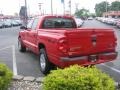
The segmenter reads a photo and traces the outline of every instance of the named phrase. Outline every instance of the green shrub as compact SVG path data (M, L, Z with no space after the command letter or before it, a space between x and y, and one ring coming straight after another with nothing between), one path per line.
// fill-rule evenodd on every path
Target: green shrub
M113 79L112 79L107 75L99 70L95 67L81 67L77 65L73 66L72 66L68 68L55 70L50 73L49 75L44 78L43 83L43 90L115 90L114 82Z
M13 74L12 73L5 64L0 64L0 90L7 90L9 84L12 78Z

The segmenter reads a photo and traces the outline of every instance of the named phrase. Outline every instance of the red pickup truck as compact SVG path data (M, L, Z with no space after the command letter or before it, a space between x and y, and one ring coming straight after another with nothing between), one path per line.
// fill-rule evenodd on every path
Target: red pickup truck
M41 16L30 20L27 26L27 27L22 26L21 29L23 29L19 32L18 41L18 45L19 49L21 52L25 52L27 47L35 53L39 55L40 69L42 73L46 74L55 66L62 68L67 67L71 65L76 64L85 66L97 64L111 61L116 59L117 55L116 49L117 41L116 37L113 30L111 29L90 28L77 28L75 21L72 17L68 16Z

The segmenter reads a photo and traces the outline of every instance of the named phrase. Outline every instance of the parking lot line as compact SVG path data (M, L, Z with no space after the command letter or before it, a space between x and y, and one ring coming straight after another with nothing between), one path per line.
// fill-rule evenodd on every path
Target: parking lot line
M116 72L120 74L120 70L117 69L109 66L105 64L100 64Z
M13 45L3 48L1 48L0 51L2 51L9 48L12 48L12 52L13 64L13 74L16 75L18 74L17 71L16 57L15 52L15 46Z
M16 59L15 50L15 46L13 44L12 48L13 58L13 69L14 75L17 75L17 68Z

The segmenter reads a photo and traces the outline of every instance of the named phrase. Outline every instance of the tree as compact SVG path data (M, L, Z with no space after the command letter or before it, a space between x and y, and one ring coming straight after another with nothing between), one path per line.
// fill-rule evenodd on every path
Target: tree
M120 9L120 1L115 1L111 3L111 7L110 7L112 11L119 11Z
M76 10L75 15L75 16L83 18L85 18L89 16L89 10L82 8L83 9Z
M108 2L106 1L104 1L100 3L95 5L95 8L96 16L102 16L103 12L106 12L110 10L110 7Z
M90 13L89 16L92 17L96 17L96 14L94 13Z

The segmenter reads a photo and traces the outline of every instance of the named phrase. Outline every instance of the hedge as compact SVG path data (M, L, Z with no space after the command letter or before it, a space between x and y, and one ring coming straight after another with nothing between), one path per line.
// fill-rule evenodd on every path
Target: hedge
M81 67L77 65L73 66L71 66L68 68L55 70L50 73L49 75L44 78L43 83L43 90L115 90L114 81L112 78L101 71L95 67Z
M10 69L9 71L9 68L4 64L0 64L0 90L7 90L8 87L12 79L13 74L12 73Z

